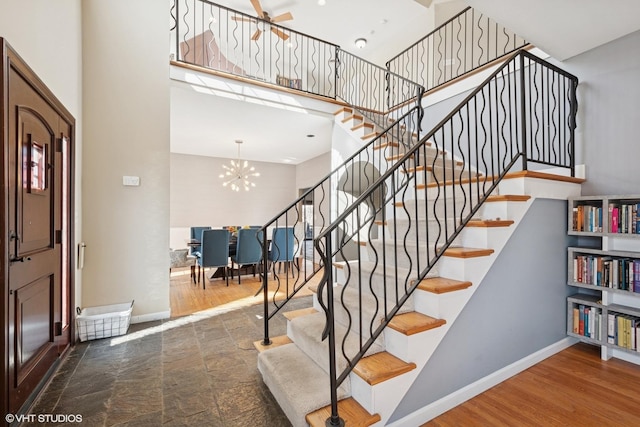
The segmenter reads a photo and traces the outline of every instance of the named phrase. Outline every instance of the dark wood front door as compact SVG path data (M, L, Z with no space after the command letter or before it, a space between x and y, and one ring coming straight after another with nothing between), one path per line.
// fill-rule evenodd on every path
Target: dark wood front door
M6 126L8 138L5 142L7 180L6 209L8 233L7 247L8 299L5 307L8 323L5 329L7 348L8 411L15 414L31 396L68 346L71 339L70 311L71 307L70 207L71 137L73 126L58 109L50 96L39 87L40 81L15 57L9 54L5 72L8 76L8 92L5 96L8 105Z

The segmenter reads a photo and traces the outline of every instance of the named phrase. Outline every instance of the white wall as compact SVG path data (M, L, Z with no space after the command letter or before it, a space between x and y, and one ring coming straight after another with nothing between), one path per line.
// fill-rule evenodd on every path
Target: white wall
M215 226L232 225L263 225L297 198L296 175L296 167L292 165L262 162L250 162L261 175L255 179L256 187L247 192L242 190L237 193L222 185L223 180L219 176L223 171L223 164L228 164L230 159L179 154L173 153L171 157L170 166L171 173L170 188L170 224L171 228L207 225Z
M81 0L71 0L56 2L45 0L14 0L2 2L0 16L0 34L27 63L76 119L75 144L75 234L76 242L72 242L73 247L82 240L82 215L81 211L82 201L81 193L82 185L82 109L81 16ZM81 288L82 284L80 271L76 270L75 281L76 291L76 305L82 301Z
M578 100L576 163L586 165L586 181L582 187L582 195L600 194L639 194L638 183L640 179L640 169L637 162L640 157L640 145L637 138L640 133L640 86L637 79L640 74L640 30L619 39L557 64L562 68L576 75L580 79L577 92Z
M169 245L169 76L168 3L151 0L126 1L84 0L82 4L84 150L83 155L83 238L87 245L83 281L83 306L90 306L135 300L134 311L135 320L148 320L169 315L168 249ZM137 187L123 187L122 175L140 176L141 184ZM46 35L58 25L48 22Z
M305 162L301 163L296 166L296 183L297 189L301 189L308 188L313 186L330 173L332 169L331 164L331 152L326 153L316 157Z

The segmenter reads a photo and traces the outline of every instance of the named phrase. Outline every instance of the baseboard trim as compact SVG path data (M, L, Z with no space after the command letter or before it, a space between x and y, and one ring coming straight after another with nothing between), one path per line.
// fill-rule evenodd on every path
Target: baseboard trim
M400 427L421 425L483 392L513 376L551 356L569 347L577 342L576 338L567 337L555 343L517 361L446 396L404 417L389 424L388 427Z
M170 311L160 312L152 313L141 315L131 317L131 324L141 323L159 320L168 319L170 318Z

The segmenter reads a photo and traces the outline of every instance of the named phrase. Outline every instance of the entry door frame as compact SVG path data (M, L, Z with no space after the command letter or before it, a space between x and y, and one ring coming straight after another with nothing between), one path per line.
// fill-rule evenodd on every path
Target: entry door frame
M0 317L2 321L0 329L0 346L3 357L0 372L0 412L5 414L9 413L9 364L9 354L12 353L9 347L9 299L9 253L10 237L8 188L9 178L9 162L8 149L10 141L8 118L10 105L8 101L9 81L9 73L11 69L19 72L29 83L35 92L53 108L62 122L59 128L66 127L69 133L66 140L61 142L64 146L62 154L68 156L66 164L68 168L66 172L66 203L62 202L62 210L66 209L66 214L61 217L66 220L62 227L67 232L60 238L67 242L61 249L65 251L61 258L67 260L61 264L62 277L66 277L68 281L68 303L66 313L69 324L69 342L59 346L59 358L22 406L22 412L30 405L64 356L75 342L75 265L76 261L75 246L75 119L70 113L19 55L12 49L5 39L0 38L0 137L2 144L0 155L1 172L0 177L0 230L0 273L2 294L0 306ZM56 139L63 139L63 135L57 135Z

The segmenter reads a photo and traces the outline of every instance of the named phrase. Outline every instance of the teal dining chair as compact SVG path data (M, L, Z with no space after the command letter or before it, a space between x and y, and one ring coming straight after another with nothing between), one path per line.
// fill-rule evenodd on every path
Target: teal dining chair
M216 229L202 230L201 255L198 259L198 283L200 279L200 268L202 268L203 289L206 289L205 270L207 268L216 267L223 270L227 286L229 285L228 276L229 250L229 240L230 234L228 230Z
M278 272L283 262L285 265L285 272L288 276L288 270L290 266L293 274L294 269L292 268L294 257L295 242L294 235L294 227L277 227L273 229L270 249L268 253L268 259L272 264L274 280L276 277L276 273L275 268L276 262L279 266Z
M210 230L212 228L209 226L195 226L190 228L190 237L191 241L197 241L202 242L202 231L206 230ZM201 245L190 245L191 254L199 259L201 250Z
M248 266L252 266L253 275L255 278L256 266L262 259L262 250L260 242L257 235L258 229L254 228L247 228L245 229L239 229L237 233L236 249L236 253L231 256L232 266L232 275L233 273L234 265L238 264L238 283L241 284L241 269Z

